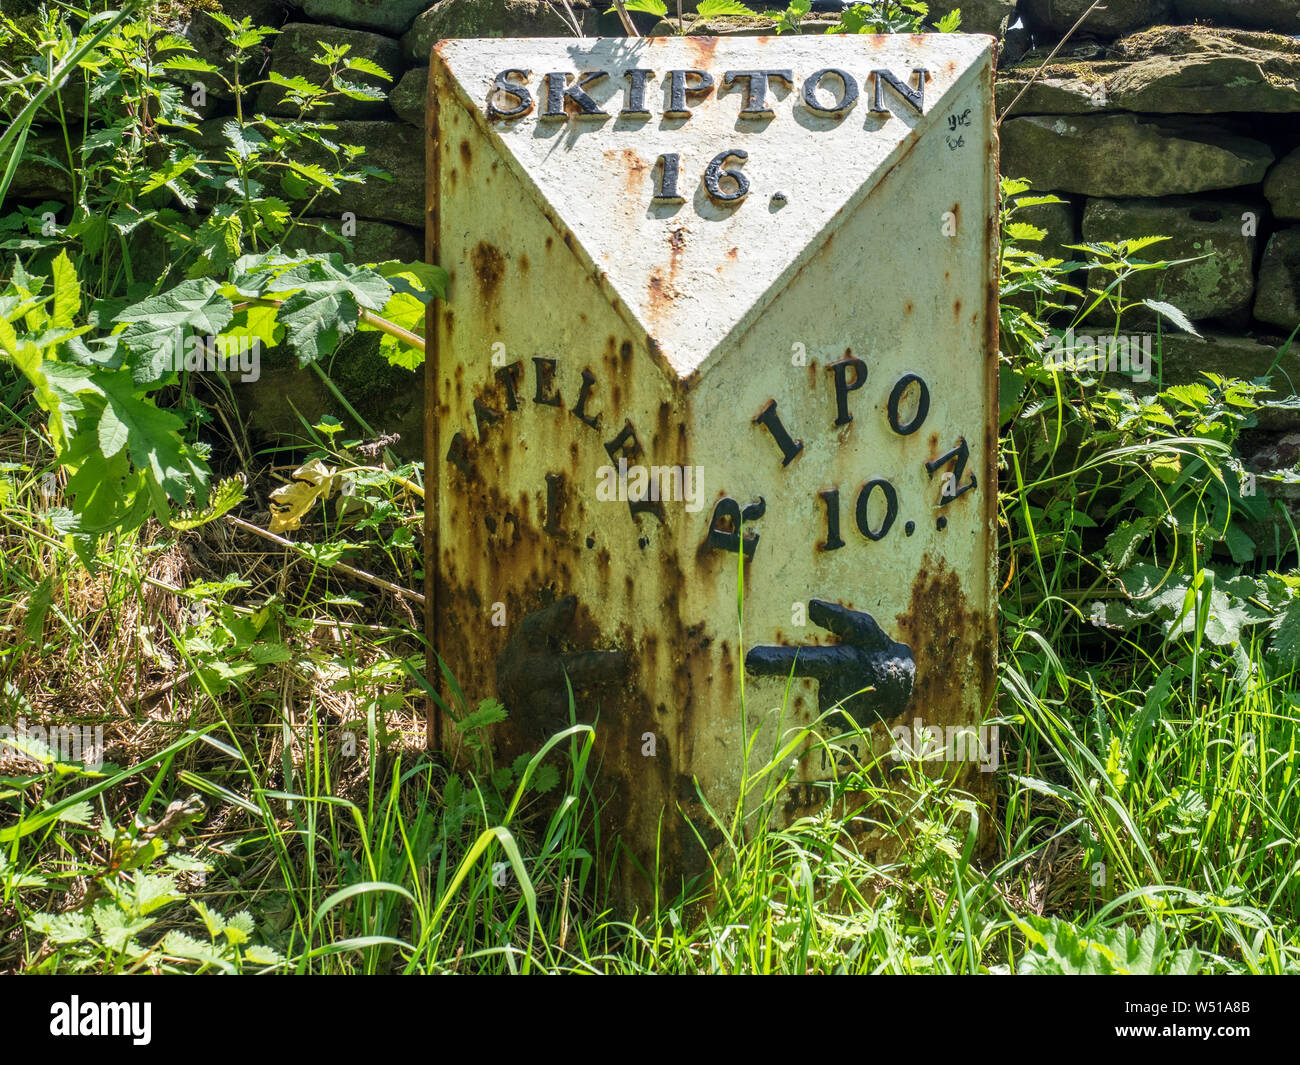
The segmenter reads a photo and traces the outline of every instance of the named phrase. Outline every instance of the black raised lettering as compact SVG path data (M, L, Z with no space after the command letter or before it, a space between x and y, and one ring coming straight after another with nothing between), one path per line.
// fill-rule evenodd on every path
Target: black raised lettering
M726 496L716 503L710 523L707 539L709 546L715 549L732 552L743 552L745 558L752 558L759 539L759 533L741 533L742 523L756 521L764 516L766 508L765 500L761 497L755 502L748 504L742 509L735 499Z
M754 423L763 425L770 433L782 452L782 465L787 466L804 448L803 442L793 440L783 424L777 412L777 404L775 400L770 400L759 415L754 419Z
M687 106L687 98L698 99L711 91L715 83L712 75L707 72L698 70L671 70L669 74L670 83L669 104L664 113L664 117L675 118L689 118L692 112ZM688 83L688 79L694 79L693 83Z
M802 92L804 104L811 110L822 115L840 116L846 113L856 105L860 95L857 81L846 71L836 68L825 68L816 72L805 81ZM822 105L816 93L827 77L833 77L839 79L841 91L833 105L828 107Z
M659 171L659 180L653 198L654 203L674 204L685 202L679 191L680 157L679 153L665 153L659 157L658 163Z
M748 159L748 153L739 149L732 149L721 152L710 161L705 173L705 187L711 198L720 203L726 204L740 202L749 193L750 182L743 172L736 169L723 169L724 165L733 158L742 162ZM730 192L723 191L720 180L725 177L734 184L734 190Z
M897 518L898 502L896 491L890 482L882 478L873 478L867 482L859 492L856 505L856 522L859 529L869 540L878 541L884 538ZM874 530L870 527L868 512L871 495L877 487L883 492L886 503L886 514L878 529Z
M821 491L819 495L825 505L827 513L827 534L826 539L822 545L822 549L826 551L836 550L845 546L845 542L840 535L840 518L839 495L838 489Z
M946 505L967 492L977 488L976 474L972 473L968 482L964 486L960 483L969 459L969 447L964 437L960 437L958 446L935 459L924 463L931 480L937 471L949 463L953 463L953 468L945 478L940 498L940 505Z
M545 74L547 105L541 117L550 119L567 117L566 101L571 102L577 108L576 117L593 116L607 116L606 112L600 109L595 100L585 91L586 87L606 78L607 71L590 71L577 76L573 85L566 87L568 75L562 71Z
M560 535L561 531L559 520L564 498L565 479L563 473L547 473L545 477L546 485L546 516L543 528L548 533L552 535Z
M723 78L724 88L729 88L742 80L746 82L746 98L740 114L749 117L773 115L775 110L768 106L767 97L769 79L783 80L787 85L793 85L793 71L788 69L773 69L771 70L741 70L725 72Z
M923 68L914 68L913 73L918 77L918 87L914 89L904 81L900 80L890 71L881 69L871 71L874 82L874 98L871 110L877 113L890 113L884 102L884 85L887 84L907 103L919 114L923 114L925 82L929 72Z
M927 419L930 403L930 397L928 387L923 379L917 374L908 372L899 378L890 394L887 406L887 416L892 430L899 435L910 435L918 430ZM901 404L906 391L914 383L919 386L916 412L905 425L901 420Z
M518 391L519 380L523 372L522 362L516 362L496 370L494 375L504 390L506 397L506 409L513 412L519 408Z
M463 432L458 432L452 437L446 458L465 478L472 479L473 474L468 452L468 442Z
M628 85L625 105L619 114L623 117L649 117L650 113L646 105L647 80L654 75L654 70L637 68L625 71L623 76L628 80Z
M556 368L556 362L555 358L534 357L536 384L534 402L559 408L562 404L561 398L554 390L554 376Z
M526 114L533 106L532 96L527 86L515 83L512 79L518 79L526 82L529 72L521 69L510 69L498 73L494 81L493 91L489 99L488 114L489 118L515 118ZM497 103L498 96L503 94L518 101L515 106L506 108L500 107Z
M582 374L582 384L578 398L571 412L583 423L593 428L599 428L599 412L594 416L586 412L586 406L596 383L597 377L588 369L583 369Z
M473 402L473 408L479 443L485 442L488 428L492 425L500 422L503 417L501 413L488 407L476 397Z
M611 440L604 444L605 449L611 460L616 464L621 456L629 465L643 453L642 445L630 420L625 420L623 429ZM662 502L645 499L637 501L628 499L629 510L633 517L640 513L653 513L662 523L664 519Z
M848 408L848 393L864 386L867 379L867 369L863 360L851 355L826 367L833 372L837 414L834 424L839 427L852 421L853 417ZM853 380L849 380L849 369L854 371Z

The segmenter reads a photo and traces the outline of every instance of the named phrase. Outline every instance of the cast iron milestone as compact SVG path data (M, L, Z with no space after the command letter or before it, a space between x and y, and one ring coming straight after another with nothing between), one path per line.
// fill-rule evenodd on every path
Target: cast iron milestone
M561 40L451 40L435 46L430 68L429 255L450 272L448 299L431 312L427 418L431 641L468 701L498 697L510 714L497 739L505 754L530 749L569 724L568 678L580 721L595 721L610 824L641 854L684 854L704 796L714 810L735 808L749 724L767 755L778 737L841 704L883 754L897 725L943 728L978 723L992 696L996 453L996 169L992 115L992 39L974 35ZM821 754L802 755L787 810L808 805L832 771Z

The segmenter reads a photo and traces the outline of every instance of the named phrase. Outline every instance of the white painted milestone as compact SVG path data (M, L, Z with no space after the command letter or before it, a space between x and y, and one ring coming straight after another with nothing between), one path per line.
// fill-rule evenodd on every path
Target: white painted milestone
M511 715L497 736L504 754L531 749L570 723L568 682L579 721L596 722L609 822L643 856L661 836L677 870L700 867L682 812L708 830L700 795L717 811L736 805L749 731L762 757L821 716L823 733L862 729L845 747L898 757L897 733L949 735L980 723L993 697L996 467L996 174L992 106L992 38L960 35L842 37L443 41L433 51L430 82L430 254L450 272L449 299L432 314L431 516L434 550L433 642L468 703L498 697ZM838 767L796 743L788 809L814 805Z

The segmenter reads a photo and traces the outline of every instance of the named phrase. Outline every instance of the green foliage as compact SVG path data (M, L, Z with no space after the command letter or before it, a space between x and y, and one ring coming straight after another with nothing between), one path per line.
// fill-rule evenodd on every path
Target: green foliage
M842 11L838 22L825 32L831 33L878 34L922 33L928 31L929 6L921 0L869 0L847 7ZM767 17L776 19L776 33L801 33L804 20L811 14L811 0L791 0L785 8L766 12ZM960 10L954 9L934 23L932 28L940 32L956 32L961 23Z
M1201 383L1160 386L1160 333L1155 334L1153 390L1113 385L1097 368L1072 373L1047 357L1062 337L1087 330L1089 316L1102 310L1114 322L1104 330L1121 336L1123 319L1137 310L1153 311L1176 328L1195 333L1179 309L1158 301L1128 301L1124 283L1139 273L1186 265L1139 257L1163 239L1157 236L1070 247L1084 256L1079 262L1044 257L1026 245L1042 239L1042 231L1014 220L1017 210L1058 200L1026 194L1026 182L1004 181L1001 411L1016 488L1002 506L1012 546L1055 597L1070 588L1072 601L1094 603L1088 621L1106 630L1127 631L1142 622L1157 622L1166 641L1204 636L1233 655L1244 669L1243 626L1281 623L1292 597L1290 588L1249 575L1241 568L1264 557L1257 530L1276 509L1264 494L1243 494L1244 470L1234 447L1242 431L1251 427L1268 379L1246 382L1203 372ZM1080 269L1098 281L1086 293L1071 282ZM1041 563L1053 559L1051 577Z
M182 350L206 335L214 345L252 335L272 343L285 337L304 366L335 350L341 337L355 332L364 314L371 327L401 334L402 330L381 315L391 302L402 318L442 293L446 275L436 268L387 263L381 270L345 265L339 255L288 257L275 248L266 254L243 256L233 265L229 282L195 278L124 309L115 316L116 330L98 337L83 319L80 282L66 252L53 260L50 278L30 276L19 261L0 297L0 357L11 360L32 386L37 403L47 412L50 443L69 476L67 489L76 510L61 525L88 562L99 534L131 532L151 513L163 524L187 527L230 510L237 501L238 482L225 481L218 503L209 505L209 468L204 447L186 442L185 421L157 404L150 394L179 380Z
M1170 951L1162 925L1153 922L1138 936L1126 925L1104 930L1094 940L1069 922L1058 918L1029 917L1018 923L1030 944L1017 969L1021 975L1191 975L1200 971L1202 960L1196 948Z
M811 0L792 0L783 11L772 12L776 19L776 31L778 35L787 32L800 33L802 20L808 16L811 11Z
M411 584L418 578L413 531L423 504L417 468L376 461L386 442L350 440L337 418L308 411L303 430L337 489L268 591L260 574L194 582L171 594L180 605L149 637L176 658L175 689L191 686L170 717L149 703L149 726L182 734L129 769L86 770L35 748L37 771L0 779L4 959L27 971L308 972L1282 972L1296 969L1300 794L1292 785L1300 734L1300 578L1288 569L1296 545L1269 541L1265 523L1279 516L1266 497L1245 493L1238 444L1268 383L1210 376L1179 386L1067 373L1044 364L1044 347L1091 312L1157 315L1161 330L1195 330L1175 306L1125 297L1134 274L1182 267L1158 259L1159 237L1079 245L1070 263L1036 253L1044 231L1015 218L1019 208L1054 201L1005 183L1001 375L1003 576L998 723L1013 770L998 779L997 855L985 862L975 848L990 812L943 781L879 761L865 736L777 728L781 741L759 752L757 718L742 704L744 800L699 827L712 862L701 881L663 885L649 911L616 920L607 907L620 843L603 837L590 778L594 729L574 723L537 752L498 765L490 734L506 709L447 680L445 709L462 763L413 758L413 706L424 698L406 616L389 628L385 606L332 578L331 564L363 551ZM93 120L68 157L99 160L130 195L82 233L44 234L40 207L10 213L0 227L19 259L0 296L1 408L24 442L43 431L74 510L60 509L43 467L24 452L0 470L0 600L3 711L32 714L31 668L77 672L139 589L149 557L137 524L150 512L169 524L156 548L239 503L241 479L210 483L192 409L174 401L174 331L286 345L314 369L351 332L378 331L389 361L415 368L426 302L442 293L446 275L418 264L348 265L341 257L292 255L293 198L323 193L366 171L343 146L337 170L282 147L321 132L304 118L224 122L219 149L198 151L179 135L186 95L153 73L212 73L146 21L118 33L111 58L87 73L95 106L156 92L153 132L128 115ZM305 115L375 72L336 49L321 53L330 86L281 79ZM805 743L824 748L833 779L818 784L827 803L785 819L792 760ZM100 565L106 607L81 612L60 542L38 531L42 515ZM111 643L93 679L109 699L145 707L129 676L145 660L141 623L130 656ZM175 256L136 272L135 242L152 231ZM77 35L50 21L47 69L66 61ZM220 830L207 840L192 789L221 803ZM867 14L920 26L917 5L875 5ZM228 24L232 50L256 48L268 31ZM51 78L38 70L7 90L20 103ZM105 203L107 185L94 173L82 180L85 205ZM11 416L28 389L47 419ZM795 31L808 6L794 3L780 25Z
M700 18L708 18L724 16L756 17L758 13L747 5L736 0L699 0L697 7L697 13Z
M626 0L625 6L628 11L655 15L661 17L667 17L667 6L664 0ZM611 6L606 13L612 13L617 9Z
M928 4L915 0L871 0L871 2L853 5L845 9L841 15L840 25L831 32L882 34L915 33L924 32L926 20L929 14ZM958 10L954 10L940 20L936 28L941 32L953 32L960 26L960 14Z
M80 853L83 844L93 844L94 863L50 877L24 872L14 859L21 854L16 843L0 856L0 878L6 903L25 893L41 892L48 901L48 909L27 912L22 924L43 946L25 971L34 973L225 972L231 973L269 971L283 967L285 961L273 950L258 944L254 918L244 911L226 920L198 899L190 901L208 936L206 943L178 927L175 907L186 899L182 881L208 875L214 868L188 851L185 837L208 812L197 793L168 803L157 818L147 816L156 789L151 789L131 824L95 826L96 814L89 799L103 788L95 785L54 801L64 790L100 776L84 768L51 766L42 773L20 781L18 790L0 794L0 801L41 796L19 822L44 823L64 853ZM61 908L62 898L76 898L75 908ZM90 883L83 892L80 878Z
M106 25L96 16L75 31L73 14L51 7L36 25L0 20L21 60L21 70L0 70L0 114L17 118L15 129L40 115L61 132L59 147L48 145L33 156L62 173L71 192L70 207L49 205L59 217L51 228L40 211L7 218L10 235L0 247L40 263L65 250L72 258L93 297L112 302L162 293L184 278L224 278L242 254L264 252L276 245L294 248L319 197L370 177L388 176L359 162L363 149L336 142L325 116L338 99L375 100L383 95L355 80L358 74L390 79L386 72L342 46L323 45L314 60L321 69L320 83L271 73L266 79L244 82L242 73L277 30L234 21L219 11L195 14L219 24L226 38L225 64L218 66L198 57L190 43L159 26L150 11L133 20L129 9ZM244 98L267 86L278 86L298 113L290 118L244 114ZM193 100L210 94L233 99L237 114L222 124L218 140L200 128L204 107ZM71 117L74 103L85 124Z

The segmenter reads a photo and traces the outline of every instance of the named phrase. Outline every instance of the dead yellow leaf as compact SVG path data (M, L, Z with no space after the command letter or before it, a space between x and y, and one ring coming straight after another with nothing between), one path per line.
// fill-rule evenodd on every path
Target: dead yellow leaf
M333 470L318 459L314 459L293 472L291 482L276 489L270 495L271 518L269 531L276 534L299 529L302 519L318 500L330 498L337 489L338 478Z

